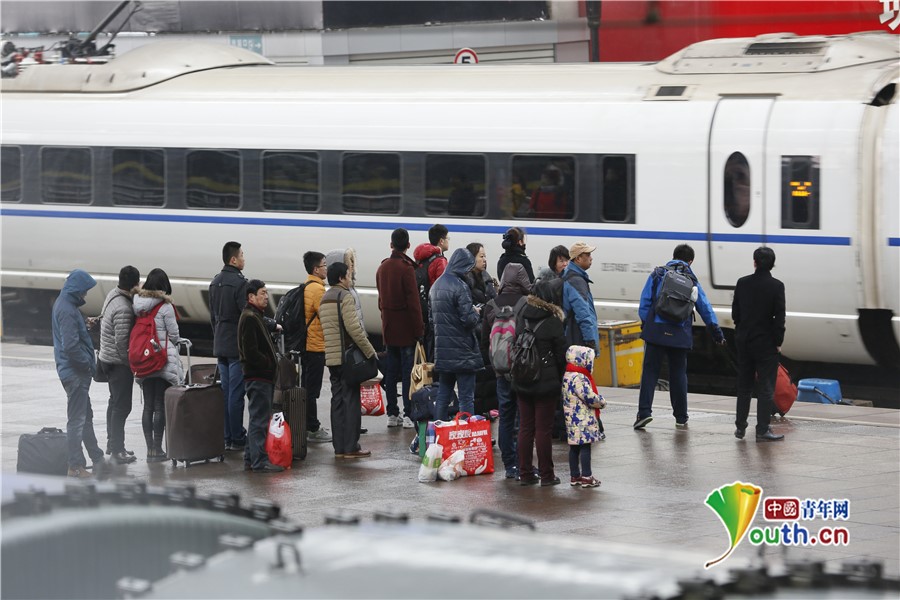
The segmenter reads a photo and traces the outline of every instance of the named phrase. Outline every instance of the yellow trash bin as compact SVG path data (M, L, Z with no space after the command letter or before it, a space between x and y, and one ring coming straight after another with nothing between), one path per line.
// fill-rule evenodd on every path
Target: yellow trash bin
M609 387L623 387L638 386L641 380L644 345L640 338L641 326L639 321L600 321L598 325L599 333L599 355L595 360L593 373L595 382L599 385Z

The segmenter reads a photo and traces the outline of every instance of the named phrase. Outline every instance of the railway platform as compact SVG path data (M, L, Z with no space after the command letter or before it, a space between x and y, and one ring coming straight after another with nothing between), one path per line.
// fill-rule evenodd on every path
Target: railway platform
M734 559L752 560L759 553L770 561L789 559L822 560L831 568L848 559L867 558L883 562L886 575L898 576L900 565L900 411L868 407L796 404L785 419L774 421L774 430L786 434L783 443L755 443L751 430L744 441L733 437L733 397L689 395L690 428L676 431L666 392L656 392L654 419L643 432L632 430L638 390L601 388L609 404L603 415L607 438L593 448L593 470L603 484L594 490L568 487L567 445L554 442L554 463L564 484L550 488L524 487L504 478L498 450L495 454L495 474L424 485L417 481L418 460L407 451L413 430L386 427L386 417L364 417L361 444L373 453L369 459L336 461L330 444L311 444L308 457L283 474L244 473L240 454L228 453L224 462L173 468L170 462L147 464L140 420L142 402L136 386L132 413L126 423L126 446L137 453L136 464L109 467L102 478L143 482L152 487L177 482L193 484L199 494L233 492L248 500L259 497L279 504L285 516L313 527L337 509L363 515L386 509L416 517L438 512L465 515L478 508L499 510L533 520L540 533L635 545L676 555L686 549L716 559L728 549L731 541L722 522L704 502L712 492L737 481L762 488L762 499L751 527L770 533L785 523L808 530L813 537L825 530L847 532L847 544L828 544L822 536L813 544L752 544L752 532L733 550ZM66 479L15 474L18 436L49 426L65 429L66 397L56 375L51 347L4 344L0 350L2 389L0 440L3 500L9 500L15 490L37 485L51 492L63 489ZM764 509L769 498L797 499L801 512L797 520L766 521ZM107 385L94 383L91 392L95 429L103 446ZM318 413L328 428L329 389L326 378Z

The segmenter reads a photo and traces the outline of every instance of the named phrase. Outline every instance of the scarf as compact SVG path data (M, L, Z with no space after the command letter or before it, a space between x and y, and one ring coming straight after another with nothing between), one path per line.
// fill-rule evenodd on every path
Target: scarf
M566 372L572 372L579 373L585 376L591 384L592 390L595 394L599 392L598 391L593 379L590 371L583 367L577 366L567 362L566 368Z

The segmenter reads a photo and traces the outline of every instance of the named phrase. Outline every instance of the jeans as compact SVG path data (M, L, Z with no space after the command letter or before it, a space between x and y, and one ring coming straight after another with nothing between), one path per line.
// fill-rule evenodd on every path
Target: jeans
M224 396L225 408L224 436L226 445L230 444L241 445L246 443L247 432L243 426L245 388L242 369L238 358L226 358L220 357L217 362Z
M411 408L409 401L410 379L414 358L415 346L386 346L387 367L384 376L387 399L387 406L386 411L388 416L399 416L400 412L396 396L396 387L398 382L402 382L403 416L409 416Z
M124 436L124 428L126 421L132 410L134 377L129 365L107 364L106 369L108 373L108 386L110 395L107 413L107 448L113 453L125 451Z
M638 419L651 416L655 387L658 381L663 355L667 356L669 369L669 393L674 416L677 423L686 423L688 419L687 404L687 349L663 346L646 342L639 397Z
M545 481L551 481L554 477L554 465L552 459L552 443L551 430L558 393L542 397L538 396L524 397L520 394L518 398L518 405L520 417L520 425L518 437L518 444L519 472L521 477L528 477L533 471L533 451L536 447L540 478Z
M518 416L517 401L514 393L511 388L511 384L504 376L498 375L496 381L496 385L499 408L498 443L501 453L502 461L506 470L517 466L516 441Z
M90 402L89 391L92 379L89 373L83 376L78 376L61 381L67 396L67 424L66 428L68 448L68 468L82 468L86 466L86 462L82 449L82 442L93 462L101 460L104 454L99 447L93 427L93 414Z
M350 386L342 378L343 366L338 366L329 367L332 394L331 409L332 441L335 454L348 454L360 450L359 440L361 423L360 385Z
M569 464L571 477L592 477L591 462L591 444L583 444L581 445L569 445Z
M438 419L446 421L453 416L448 414L448 408L451 402L454 382L458 387L459 411L474 414L474 404L475 372L457 373L450 373L440 372L439 377L439 386L436 410Z
M748 347L738 345L737 402L735 426L740 429L746 429L755 377L758 373L756 382L758 386L757 415L756 434L761 435L768 431L773 407L774 391L776 383L779 362L777 353L768 352L760 353L755 353Z
M171 385L167 380L157 377L148 377L142 380L141 386L144 397L144 406L142 414L142 427L148 450L154 449L162 449L162 442L166 425L165 416L165 392Z
M321 424L317 417L317 402L320 395L325 366L325 352L310 352L308 351L303 354L301 361L301 385L307 392L307 430L314 433L320 429Z
M255 470L264 467L270 463L265 449L265 445L274 392L274 384L269 382L252 380L243 382L248 396L249 422L249 430L247 434L244 452L244 463Z

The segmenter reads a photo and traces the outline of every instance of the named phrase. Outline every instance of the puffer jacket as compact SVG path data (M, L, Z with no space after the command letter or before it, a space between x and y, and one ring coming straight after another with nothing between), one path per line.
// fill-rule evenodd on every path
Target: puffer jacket
M484 364L480 350L477 332L480 319L473 306L471 292L466 282L466 274L474 267L475 259L465 247L454 251L442 276L435 282L430 291L430 300L434 325L435 347L435 370L442 372L457 373L473 372L483 368Z
M308 322L306 350L310 352L325 352L325 343L320 316L313 318L313 316L319 309L320 304L325 291L325 282L316 275L310 274L308 276L304 290L304 308L305 320L304 324Z
M466 275L466 281L472 294L474 304L486 304L497 296L496 283L491 275L486 270L479 273L473 270Z
M161 378L173 385L180 385L184 379L184 369L178 351L178 344L181 339L172 298L161 291L141 289L133 299L133 310L136 317L149 312L161 303L165 303L156 314L155 319L158 339L162 345L167 346L167 361L165 366L160 370L148 376ZM143 379L135 379L139 384Z
M563 313L560 307L545 301L532 294L528 296L525 306L517 317L516 324L517 336L524 332L527 326L534 332L538 354L543 362L540 376L536 382L518 382L513 377L512 386L517 393L526 398L551 396L558 397L566 362L565 356L568 345L566 341L563 326ZM542 321L540 328L534 331Z
M335 366L341 366L343 361L343 350L353 343L357 345L368 358L376 353L368 339L362 323L359 319L350 290L339 283L331 287L323 296L319 311L325 339L326 365L330 367ZM338 311L340 310L344 325L343 346Z
M246 288L248 281L239 269L230 265L225 265L222 270L212 281L209 287L209 302L211 325L213 329L214 341L213 353L217 357L236 359L239 357L237 338L238 322L247 299Z
M349 248L329 251L326 255L326 264L329 266L337 262L342 262L351 268L352 276L352 284L348 291L352 296L359 321L364 329L364 317L360 299L357 291L355 288L355 284L357 277L357 259L356 252L353 248Z
M128 355L129 339L135 316L134 314L132 296L138 292L137 288L128 291L116 288L109 292L105 300L101 313L102 317L100 321L100 344L99 359L106 364L129 365Z
M602 396L594 391L590 381L584 374L576 372L566 372L563 377L562 389L563 399L563 408L566 424L568 445L580 445L589 444L599 441L599 428L596 410L605 408L605 402ZM566 353L566 363L592 371L595 354L593 350L587 347L575 345L569 347Z
M442 252L440 248L429 243L423 243L415 248L413 257L416 265L421 264L433 256L436 257L428 265L429 284L433 285L446 269L448 262L447 258L443 256Z
M589 278L586 271L572 261L567 266L562 275L564 281L563 294L563 309L566 315L566 334L569 344L579 345L585 342L591 342L597 348L599 343L598 320L589 284L593 283Z
M85 303L84 295L97 284L94 278L82 269L75 269L69 275L52 309L51 321L55 363L60 380L65 381L76 378L90 378L95 372L95 358L93 345L84 318L78 308Z

